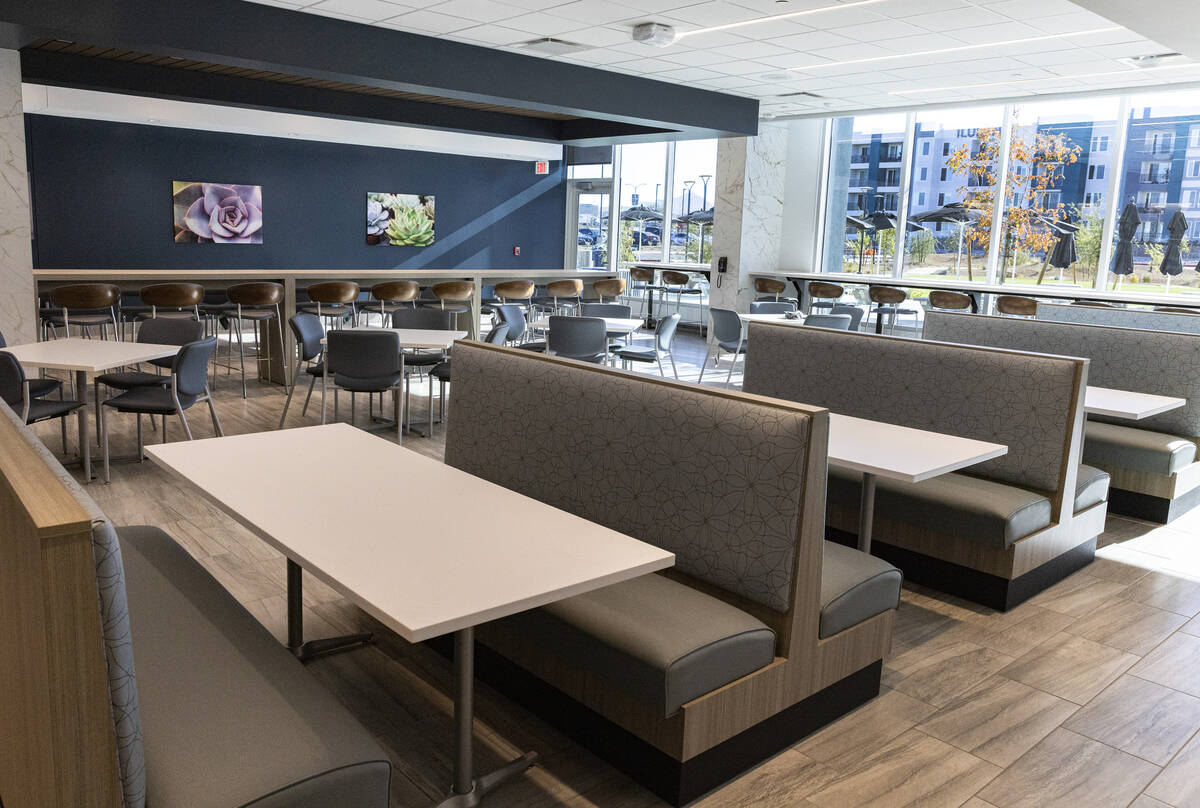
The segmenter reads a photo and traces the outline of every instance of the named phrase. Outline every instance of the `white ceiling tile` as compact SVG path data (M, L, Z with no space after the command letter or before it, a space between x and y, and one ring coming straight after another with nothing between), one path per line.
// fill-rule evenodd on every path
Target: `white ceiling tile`
M902 37L925 35L929 34L928 30L897 20L885 20L881 21L833 29L833 33L863 42L874 42Z
M709 69L728 76L751 76L766 74L785 73L787 72L756 61L739 60L721 65L712 65Z
M713 1L678 7L671 10L670 17L701 27L713 26L753 19L764 16L754 11L731 3L719 2Z
M965 0L891 0L870 7L874 11L896 19L903 19L922 14L942 12L969 7L970 3Z
M445 0L447 1L428 7L435 12L481 22L491 22L516 16L522 13L523 9L493 0Z
M739 27L735 29L729 29L738 35L750 40L762 40L813 32L817 28L789 20L779 20L758 24Z
M913 16L908 18L908 22L931 31L953 31L957 29L988 25L995 25L1008 21L1003 17L979 7L967 7L954 10Z
M1079 7L1068 0L1006 0L988 4L988 9L996 13L1018 20L1025 21L1052 15L1071 13L1079 11Z
M369 20L373 22L394 17L404 9L398 9L396 5L382 0L324 0L308 9L320 13L330 12L337 14L341 14Z
M752 59L765 56L779 56L787 54L787 49L768 42L746 42L738 44L726 46L717 49L717 52L735 59Z
M730 62L729 58L714 51L702 50L695 51L664 52L663 58L684 66L697 66L724 65Z
M552 7L563 4L564 0L505 0L506 3L528 11L542 11Z
M578 22L543 12L533 12L503 20L505 26L527 31L532 35L549 37L557 37L578 27Z
M453 38L457 39L461 38L490 45L509 45L520 42L527 41L532 38L528 32L521 31L494 25L482 25L466 28L456 31Z
M415 10L385 21L380 24L394 29L418 33L446 34L474 27L477 24L472 21L426 10Z
M577 23L589 23L595 25L605 25L616 21L639 17L645 12L605 0L576 0L545 10L550 14L572 20Z
M680 40L674 45L670 46L670 49L689 50L697 50L712 49L744 42L751 41L734 33L722 31L690 35Z
M612 45L621 44L629 41L629 31L619 30L614 28L594 27L569 31L559 36L564 40L597 47L607 47Z
M704 68L694 67L685 67L656 74L655 78L662 80L683 83L688 83L699 80L713 78L719 78L722 74Z
M859 46L857 41L841 35L829 32L820 31L811 33L791 36L770 40L772 44L799 54L805 52L817 49L842 46Z
M368 24L375 22L374 20L355 16L334 11L328 8L321 8L316 6L303 9L303 13L310 13L342 20L347 21Z
M679 65L662 59L641 59L619 62L619 68L632 73L641 74L649 74L665 72L679 69Z

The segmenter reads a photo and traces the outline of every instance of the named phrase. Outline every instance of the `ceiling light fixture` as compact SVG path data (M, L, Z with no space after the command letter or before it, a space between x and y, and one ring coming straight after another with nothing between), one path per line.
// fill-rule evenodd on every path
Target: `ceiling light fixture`
M945 91L980 88L1062 80L1069 80L1116 75L1135 75L1150 72L1200 67L1200 64L1191 63L1139 69L1128 69L1059 76L1049 76L1037 78L955 85L905 90L888 91L888 95L908 95L941 92Z
M843 3L804 10L784 13L686 31L679 33L677 39L681 39L689 36L732 29L769 22L806 16L887 2L887 0L857 0L853 2Z
M1089 29L1063 33L1043 35L986 43L964 45L907 53L806 65L786 68L791 71L809 71L826 68L871 63L908 58L950 53L1051 40L1122 30L1120 25L1101 28Z

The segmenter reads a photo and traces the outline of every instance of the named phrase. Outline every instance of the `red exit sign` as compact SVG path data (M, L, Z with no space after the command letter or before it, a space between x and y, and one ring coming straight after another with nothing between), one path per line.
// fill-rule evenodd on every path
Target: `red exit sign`
M547 175L549 172L549 161L537 161L535 164L535 174L540 175Z

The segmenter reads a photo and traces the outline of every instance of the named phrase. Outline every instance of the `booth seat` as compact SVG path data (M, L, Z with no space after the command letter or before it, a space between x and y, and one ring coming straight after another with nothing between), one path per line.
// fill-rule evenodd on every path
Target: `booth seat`
M48 727L9 725L5 732L25 745L40 737L48 741L39 751L70 761L76 777L29 783L30 769L23 772L22 783L0 781L6 805L87 805L115 807L262 808L387 808L391 764L379 744L327 690L186 551L161 529L149 526L114 528L94 502L25 425L1 402L0 441L6 449L0 467L14 497L3 504L16 523L37 518L36 509L25 510L20 483L36 478L42 495L50 494L85 517L84 530L74 536L75 564L68 561L62 535L44 545L48 584L67 588L45 603L74 629L69 647L59 648L70 660L69 669L49 683L16 678L5 680L3 715L13 715L15 699L78 698L66 722ZM30 539L10 521L0 541L8 551ZM5 568L8 574L39 575L37 567ZM23 617L35 620L41 604L26 603ZM88 738L91 755L62 751L79 748L79 739Z
M1195 333L1200 317L1149 311L1040 304L1038 316L1057 319L1023 320L933 311L925 323L925 338L968 344L1047 351L1090 359L1089 383L1101 387L1186 398L1185 406L1135 422L1089 414L1084 431L1083 461L1111 475L1110 511L1165 523L1200 503L1200 464L1197 460L1197 444L1200 434L1200 334ZM1138 329L1098 323L1138 324ZM1139 330L1147 327L1171 330ZM1184 324L1194 332L1186 334Z
M842 414L1004 444L1006 455L914 484L877 477L872 552L901 568L908 579L999 609L1010 609L1093 559L1097 536L1103 531L1109 477L1102 470L1079 464L1087 360L990 350L886 336L755 323L751 325L744 391L758 395L813 402ZM828 476L826 521L831 537L848 544L856 541L862 474L831 466Z
M690 801L876 695L901 586L901 572L880 559L823 541L822 531L828 412L811 406L772 401L491 345L459 343L455 365L462 370L451 405L445 462L491 481L675 553L676 567L481 626L476 636L491 654L480 653L481 675L674 804Z

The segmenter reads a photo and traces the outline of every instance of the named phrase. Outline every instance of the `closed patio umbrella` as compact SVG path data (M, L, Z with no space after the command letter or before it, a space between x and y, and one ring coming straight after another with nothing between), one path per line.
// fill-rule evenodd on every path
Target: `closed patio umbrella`
M1140 221L1135 202L1131 199L1124 208L1119 220L1118 231L1118 240L1112 261L1111 272L1118 276L1118 288L1120 288L1122 277L1133 273L1133 239L1136 234Z
M881 194L875 196L874 212L869 215L866 219L872 227L872 236L874 252L874 263L878 264L880 234L884 231L896 229L896 219L884 210L884 198Z
M1182 240L1188 229L1188 220L1181 209L1177 209L1168 224L1167 229L1170 236L1159 271L1167 277L1167 288L1169 289L1171 277L1182 273L1183 268L1182 257Z
M1052 250L1047 253L1037 280L1038 284L1042 283L1047 267L1052 266L1061 269L1072 268L1072 283L1077 282L1073 267L1078 258L1075 240L1075 235L1079 229L1079 225L1073 223L1066 219L1058 220L1041 217L1041 221L1057 238Z

